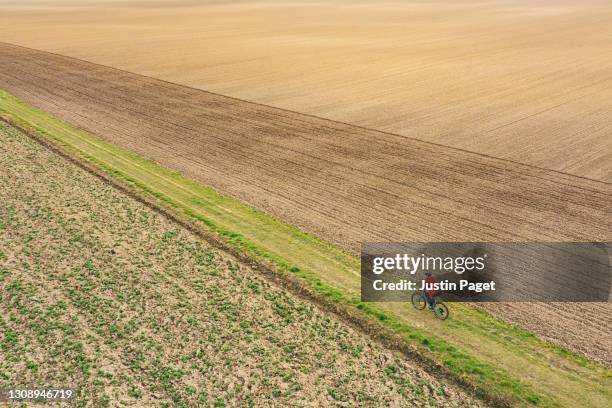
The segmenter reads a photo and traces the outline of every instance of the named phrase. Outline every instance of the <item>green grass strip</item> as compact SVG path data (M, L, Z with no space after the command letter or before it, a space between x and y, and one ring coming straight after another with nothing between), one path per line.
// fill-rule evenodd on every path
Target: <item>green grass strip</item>
M357 312L374 319L401 336L404 340L449 369L455 375L469 382L482 397L511 401L514 405L537 406L581 406L604 407L611 406L612 375L608 369L555 345L540 340L527 331L505 323L485 313L460 304L451 304L451 319L441 323L428 313L414 311L405 305L361 303L359 298L360 278L358 257L340 248L218 192L124 149L101 140L26 104L0 89L0 113L18 125L32 130L103 169L106 173L158 198L214 233L232 247L256 259L273 265L282 272L291 273L330 301L352 308Z

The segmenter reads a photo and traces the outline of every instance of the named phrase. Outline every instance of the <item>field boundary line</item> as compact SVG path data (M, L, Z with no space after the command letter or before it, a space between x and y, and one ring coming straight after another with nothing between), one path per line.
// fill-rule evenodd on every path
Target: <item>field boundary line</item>
M393 315L357 301L352 297L336 287L317 286L317 282L305 271L292 271L291 264L279 265L278 261L284 259L263 257L249 247L240 247L241 242L233 242L233 235L224 235L217 226L207 224L207 220L185 210L186 202L176 203L144 185L99 160L67 141L40 126L47 125L56 127L58 132L74 132L73 137L90 138L99 141L96 137L56 119L13 98L12 109L24 109L25 118L11 115L11 109L6 110L5 120L50 148L59 150L66 157L108 182L191 230L220 249L233 255L242 262L270 276L274 281L311 299L346 319L390 348L401 352L430 368L434 366L437 372L495 406L509 406L517 403L516 396L522 403L538 401L546 406L555 406L554 401L533 394L530 385L512 382L513 386L523 387L517 395L496 393L497 389L489 382L483 383L470 376L470 371L459 372L440 363L440 355L427 353L427 342L433 341L442 347L452 347L436 334L423 332L402 323ZM498 381L514 381L507 370L483 363L479 359L456 349L452 352L475 363L479 369L488 370L481 378L488 379L493 374L499 375ZM107 150L114 159L120 159L140 167L138 162L132 163L131 158L142 160L164 170L162 167L135 154L100 140L101 145L117 148L117 153ZM125 151L128 156L117 158L118 152ZM104 147L93 144L98 150ZM35 119L27 119L27 114ZM426 346L421 347L419 340ZM171 174L177 174L166 169ZM490 391L487 386L493 386ZM39 126L36 122L44 124Z
M362 130L377 132L397 138L414 141L420 143L440 148L440 147L490 159L503 163L510 163L516 165L541 171L551 172L571 178L577 178L607 185L612 185L612 182L608 182L544 167L537 166L513 160L498 157L466 149L425 140L413 137L374 128L370 128L347 122L335 120L312 114L297 111L231 96L163 79L148 75L133 72L128 70L86 60L55 52L38 49L8 42L0 41L0 44L5 44L11 46L33 51L44 53L94 65L108 69L130 74L176 86L234 100L240 102L277 110L297 115L301 115L323 121L340 124Z
M488 394L479 389L467 378L458 375L434 359L426 355L415 346L408 343L404 338L382 323L351 306L333 301L320 292L313 290L312 286L292 274L284 272L272 263L257 259L232 245L215 233L203 227L202 223L174 207L165 201L128 182L117 174L113 175L99 163L95 163L75 148L65 144L57 139L43 134L25 123L21 123L13 117L3 114L0 109L0 120L20 130L37 142L105 182L200 237L217 249L228 253L272 282L289 290L301 298L317 304L325 311L333 313L349 324L389 349L401 353L416 362L422 369L433 370L447 381L460 387L470 394L496 407L513 407L517 401Z
M0 113L0 121L19 130L41 145L135 200L198 236L216 249L226 253L258 273L267 280L289 291L301 299L315 304L326 312L334 314L344 322L391 351L399 352L413 361L422 369L430 370L434 369L435 373L456 386L460 387L470 394L476 399L480 399L497 407L513 407L514 401L499 398L479 393L472 383L458 376L435 360L426 356L416 347L407 343L402 337L381 323L371 318L357 314L348 306L331 301L324 295L314 290L297 277L282 271L275 265L255 258L229 244L215 233L203 227L200 223L174 208L166 202L111 174L79 153L48 138L7 116Z

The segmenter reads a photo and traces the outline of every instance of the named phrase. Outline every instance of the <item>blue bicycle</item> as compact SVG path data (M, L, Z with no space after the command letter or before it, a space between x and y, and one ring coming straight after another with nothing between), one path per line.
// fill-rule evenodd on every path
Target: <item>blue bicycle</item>
M446 320L449 315L449 311L447 306L442 302L438 296L433 297L433 305L430 306L430 308L437 318L441 320ZM426 308L429 304L426 294L423 292L416 292L412 294L411 301L414 307L418 310L422 310Z

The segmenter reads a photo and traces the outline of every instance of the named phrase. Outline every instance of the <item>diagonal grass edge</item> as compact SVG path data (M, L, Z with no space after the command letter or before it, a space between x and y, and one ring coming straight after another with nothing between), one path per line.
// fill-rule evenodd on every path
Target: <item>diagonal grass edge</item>
M188 217L199 222L231 246L260 261L271 264L283 273L291 273L330 301L353 308L383 324L438 362L444 365L455 375L470 384L480 396L493 401L552 406L558 405L553 397L540 392L503 369L473 356L434 334L411 325L393 313L370 304L361 303L351 284L358 275L359 259L346 251L267 215L213 189L197 183L126 150L116 147L27 105L5 92L0 91L0 112L18 125L31 129L101 168L110 175L120 179L170 205ZM484 313L462 306L464 312L476 317L484 325L549 349L582 366L601 368L585 359L536 338L528 332L501 322ZM334 280L334 285L317 273L319 269L336 269L334 276L350 276L345 280ZM286 253L300 255L289 260ZM455 324L463 325L459 319ZM262 232L266 239L261 239Z

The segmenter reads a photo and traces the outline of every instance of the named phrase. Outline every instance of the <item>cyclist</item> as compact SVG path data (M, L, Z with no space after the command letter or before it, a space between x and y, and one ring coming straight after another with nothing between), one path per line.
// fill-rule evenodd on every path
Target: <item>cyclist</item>
M433 309L435 304L435 297L438 293L438 290L433 288L433 284L437 283L437 279L433 276L431 271L425 271L426 278L425 283L427 288L432 288L428 290L424 290L424 296L428 303L430 309Z

